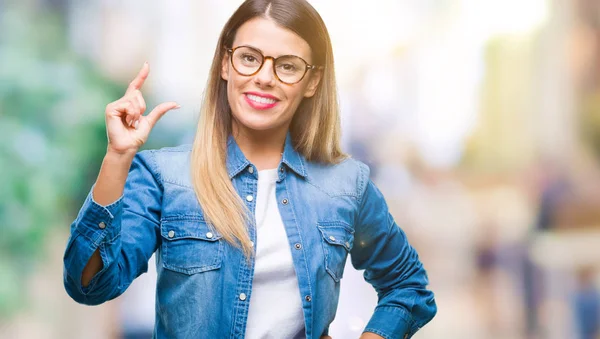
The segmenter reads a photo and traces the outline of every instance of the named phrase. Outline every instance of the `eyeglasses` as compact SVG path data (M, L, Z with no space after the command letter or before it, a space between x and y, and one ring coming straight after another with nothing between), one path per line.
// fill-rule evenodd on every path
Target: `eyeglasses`
M248 46L240 46L233 48L225 48L230 54L231 61L234 69L241 75L246 76L253 76L259 72L267 59L271 59L273 66L273 72L278 80L286 84L295 84L301 81L309 70L313 70L321 67L309 64L303 59L297 56L291 55L285 55L274 58L270 56L265 56L258 49Z

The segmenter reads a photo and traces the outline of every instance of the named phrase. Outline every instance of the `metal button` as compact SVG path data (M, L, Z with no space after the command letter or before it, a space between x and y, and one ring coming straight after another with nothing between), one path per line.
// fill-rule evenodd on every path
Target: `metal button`
M333 236L329 236L329 238L331 241L335 241L337 239Z
M168 237L171 238L173 238L175 234L176 233L172 230L171 229L168 233Z
M98 226L100 229L104 229L106 228L106 224L104 222L100 222Z
M246 197L246 199L248 202L252 202L253 200L253 196L249 195Z
M254 174L254 169L251 165L248 169L248 172L252 174L253 172Z
M349 242L346 242L345 245L348 249L350 246Z
M250 243L253 248L254 246L254 242L251 241Z
M289 201L287 200L289 199L283 199L282 202L284 205L287 205Z
M283 173L284 171L284 170L283 166L281 166L279 170L281 170L279 171Z
M213 238L213 233L209 232L207 232L206 235L207 238L209 239Z
M303 246L299 243L297 243L293 246L298 250L300 250L302 247Z
M305 295L305 299L307 302L311 302L312 299L310 295L307 295L306 297Z
M241 293L239 296L239 299L243 301L245 301L247 297L245 293Z

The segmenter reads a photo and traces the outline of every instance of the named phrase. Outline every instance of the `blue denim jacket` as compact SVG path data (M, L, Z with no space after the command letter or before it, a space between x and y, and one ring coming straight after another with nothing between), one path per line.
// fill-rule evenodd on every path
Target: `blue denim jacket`
M111 205L102 206L92 200L91 191L71 227L71 233L64 256L64 285L69 295L79 303L95 305L117 297L124 292L135 278L147 271L148 260L156 250L157 279L155 338L244 338L252 287L254 261L247 261L241 251L227 243L216 230L206 223L192 187L189 170L191 146L185 145L180 147L138 152L131 166L123 196ZM288 133L276 186L278 205L288 238L300 289L307 338L317 338L328 333L328 328L335 316L338 303L340 284L348 253L355 269L364 270L364 277L378 292L378 303L365 330L387 338L409 338L435 315L437 309L432 292L426 289L428 278L415 250L407 241L405 234L394 221L380 192L370 180L368 167L352 158L335 165L326 165L309 162L294 150ZM227 170L236 190L254 214L258 170L244 156L231 136L228 141ZM94 251L99 248L104 267L84 289L81 284L82 271ZM248 227L252 242L257 243L255 226L253 222Z

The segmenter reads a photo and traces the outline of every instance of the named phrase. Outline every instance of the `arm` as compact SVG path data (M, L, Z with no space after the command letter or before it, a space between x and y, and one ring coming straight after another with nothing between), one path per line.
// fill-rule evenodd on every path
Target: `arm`
M103 206L109 205L118 200L122 196L129 169L133 160L133 155L125 154L119 154L112 152L108 152L103 161L99 175L93 190L92 196L94 201ZM83 287L87 287L94 275L102 269L103 265L99 249L96 250L83 270L81 282Z
M140 90L149 74L149 66L146 62L135 79L130 83L124 96L116 101L107 105L105 115L108 143L107 154L104 159L98 178L92 190L71 227L71 234L64 256L64 282L66 290L72 298L81 303L97 304L113 298L121 294L135 277L147 270L147 261L156 248L158 225L162 187L154 177L150 168L152 161L152 153L136 154L139 148L145 143L151 130L159 119L168 111L180 107L174 102L160 104L147 115L143 115L146 109L145 101Z
M357 269L364 269L364 279L373 286L378 294L378 302L373 315L366 327L364 336L375 334L385 338L410 338L421 327L431 320L435 315L437 311L433 293L426 289L428 278L415 250L408 242L404 233L393 220L383 196L377 188L368 178L368 169L363 175L365 186L359 200L360 207L355 230L354 246L351 252L352 264Z
M64 256L64 284L68 294L76 301L83 304L96 305L121 295L136 277L148 270L148 261L156 249L160 230L159 225L162 196L162 186L155 178L150 168L153 163L153 152L142 152L134 157L124 189L124 195L108 206L103 206L94 200L93 193L89 194L77 217L71 226L71 233ZM93 259L96 252L101 257ZM96 192L96 184L91 192Z
M111 204L105 206L94 200L97 185L102 181L97 182L71 226L71 233L64 256L64 281L65 289L72 298L80 303L93 305L102 303L121 295L136 277L147 271L148 260L157 247L162 196L162 187L153 174L151 168L154 164L152 152L141 152L133 159L124 189L124 195ZM102 199L101 193L98 197Z

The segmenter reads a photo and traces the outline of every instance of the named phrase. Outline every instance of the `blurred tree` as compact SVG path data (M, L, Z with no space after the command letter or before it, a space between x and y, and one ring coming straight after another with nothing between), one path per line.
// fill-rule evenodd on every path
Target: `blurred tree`
M0 13L0 307L0 323L27 305L24 282L28 274L34 270L44 252L44 240L50 232L60 229L64 232L70 219L77 211L97 173L106 145L103 110L107 103L121 96L124 86L103 77L93 65L74 54L68 47L65 14L57 11L55 7L41 8L30 2L14 2L4 5Z

